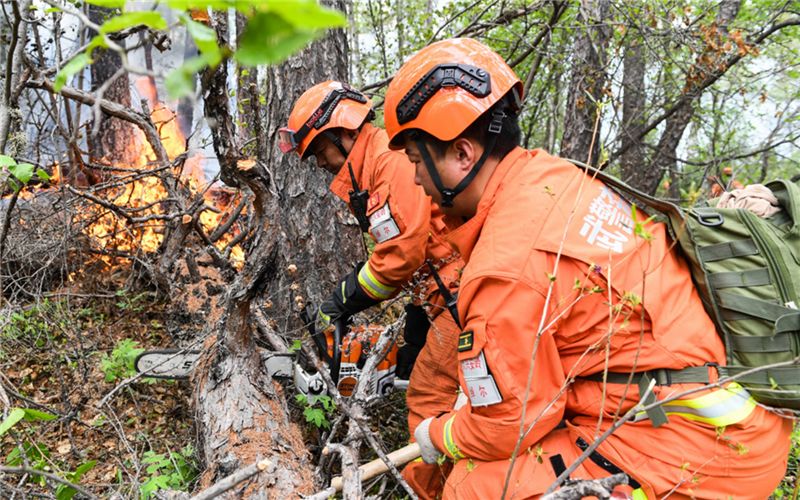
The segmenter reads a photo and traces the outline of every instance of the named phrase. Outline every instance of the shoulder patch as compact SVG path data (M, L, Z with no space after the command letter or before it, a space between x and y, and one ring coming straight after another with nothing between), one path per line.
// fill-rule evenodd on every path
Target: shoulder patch
M472 349L474 338L473 331L469 330L468 331L464 331L459 334L458 347L458 352L464 352Z
M377 207L381 204L381 195L379 192L375 192L369 197L367 207L367 211L371 211L373 209Z

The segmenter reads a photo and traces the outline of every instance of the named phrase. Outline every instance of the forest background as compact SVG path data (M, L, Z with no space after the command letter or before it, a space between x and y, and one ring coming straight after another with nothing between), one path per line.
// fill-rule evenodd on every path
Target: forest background
M800 161L800 3L796 1L510 1L360 0L257 2L172 0L167 2L22 0L0 2L0 181L4 196L0 202L0 491L3 497L152 497L167 492L208 490L231 473L248 469L253 475L233 488L229 496L325 492L331 476L406 444L403 393L371 398L364 387L347 401L337 395L312 404L266 376L260 359L265 351L314 353L298 312L322 300L335 281L369 252L345 206L327 193L327 174L278 151L275 138L297 97L309 86L326 79L346 80L372 97L382 124L382 96L394 72L416 50L438 39L460 36L476 37L502 54L524 82L523 144L600 166L642 190L689 206L739 185L798 176ZM144 349L171 347L203 351L192 378L174 383L135 376L131 360ZM392 342L402 327L402 303L411 297L411 286L389 305L360 317ZM389 474L368 482L346 481L349 495L410 496L403 482ZM797 498L798 432L786 477L773 496ZM364 371L375 369L377 349Z

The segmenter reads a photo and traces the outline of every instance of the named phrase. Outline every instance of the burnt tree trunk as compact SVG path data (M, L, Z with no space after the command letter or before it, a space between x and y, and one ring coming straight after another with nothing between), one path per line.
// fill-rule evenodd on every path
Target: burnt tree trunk
M694 115L696 103L702 94L698 92L693 99L687 102L668 118L649 166L643 167L644 171L639 174L640 181L636 186L648 193L654 194L663 175L667 174L671 175L677 173L677 150L686 129ZM697 83L705 79L708 73L716 71L716 63L726 54L707 47L698 56L695 64L689 68L684 93L694 92ZM724 41L727 36L727 26L737 16L742 0L725 0L720 5L715 21L717 32L713 35Z
M131 155L136 154L135 148L128 147L133 138L133 128L131 124L119 119L99 114L100 124L92 124L92 129L98 133L89 136L89 156L94 159L102 159L108 162L118 162L129 165L133 164L136 159ZM122 62L120 56L114 51L98 47L93 53L94 63L90 66L91 76L91 91L96 92L101 89L103 98L120 104L127 108L131 107L130 83L127 71L119 72L122 68ZM108 16L112 15L112 10L89 4L88 9L89 18L96 24L101 25ZM100 172L93 170L89 175L101 177ZM92 31L90 37L95 36L96 32ZM117 42L124 45L124 39Z
M611 27L606 21L609 12L610 0L582 0L579 11L579 21L584 25L574 42L573 51L573 68L566 107L564 130L560 148L560 156L588 162L593 165L597 164L599 153L600 122L598 118L600 111L598 104L602 101L606 82L607 49L611 35Z
M205 115L213 124L213 138L224 182L253 192L251 239L248 243L245 265L226 295L225 313L207 342L205 352L194 373L194 402L200 445L207 468L201 483L208 485L259 458L268 458L274 466L227 493L229 497L284 498L313 491L312 466L298 427L289 420L284 396L263 370L251 317L257 300L264 298L264 310L281 332L294 317L297 305L310 297L317 302L340 275L347 271L360 254L360 235L346 214L346 207L327 193L328 179L307 163L301 164L295 155L283 156L275 144L277 129L286 123L292 102L309 86L321 80L346 77L346 44L344 33L337 30L278 67L268 69L266 79L266 106L246 106L246 113L266 111L248 132L256 134L257 161L253 164L242 151L242 134L232 122L226 86L228 67L223 65L202 75ZM221 43L227 43L227 16L216 14L211 23ZM295 273L286 270L292 263L299 269ZM333 6L344 11L343 2Z

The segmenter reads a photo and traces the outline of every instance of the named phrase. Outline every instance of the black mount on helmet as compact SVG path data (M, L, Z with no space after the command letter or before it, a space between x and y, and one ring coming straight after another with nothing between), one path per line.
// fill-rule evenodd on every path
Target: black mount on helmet
M319 129L328 123L337 105L344 99L349 99L364 104L368 101L367 97L361 93L353 89L348 84L342 84L342 88L335 89L331 90L319 106L299 129L293 134L292 139L295 145L300 144L312 128Z
M477 97L487 97L491 92L491 79L489 73L481 68L459 63L444 63L435 66L413 86L399 102L396 109L398 123L401 125L410 121L417 117L424 104L441 88L458 86Z
M446 188L443 183L436 168L432 157L422 137L415 130L409 133L410 138L414 140L418 148L424 163L435 186L442 196L441 207L453 207L453 199L467 187L477 175L484 163L489 157L494 149L498 138L502 131L503 125L503 121L507 115L504 110L499 108L492 110L492 118L488 128L488 138L481 156L469 172L454 188Z

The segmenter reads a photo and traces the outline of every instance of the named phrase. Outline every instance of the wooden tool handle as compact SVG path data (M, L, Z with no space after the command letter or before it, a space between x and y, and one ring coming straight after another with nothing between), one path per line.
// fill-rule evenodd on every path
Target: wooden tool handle
M412 443L404 447L389 453L386 457L396 466L401 466L421 456L421 451L418 443ZM378 458L359 467L362 482L363 481L370 479L387 471L389 469L382 459ZM331 485L337 492L341 491L343 484L341 476L332 478Z

